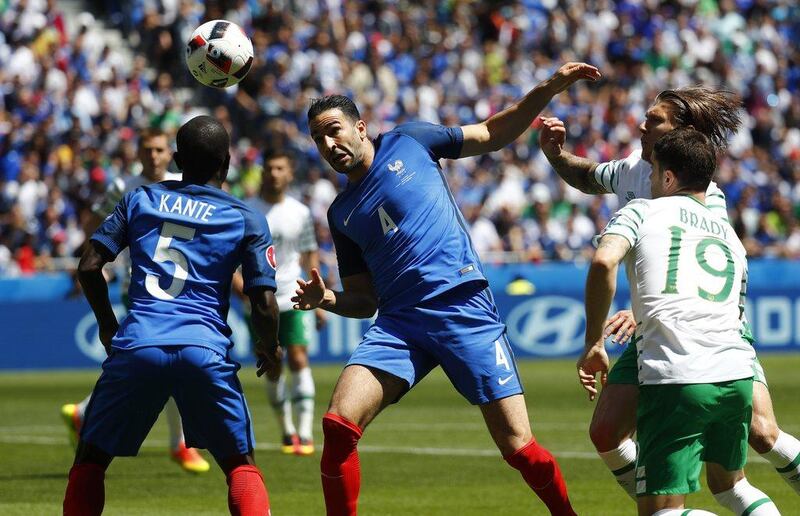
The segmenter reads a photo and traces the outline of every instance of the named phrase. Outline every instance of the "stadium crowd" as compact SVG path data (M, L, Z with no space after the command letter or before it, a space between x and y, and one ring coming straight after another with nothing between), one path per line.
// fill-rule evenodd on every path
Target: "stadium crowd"
M660 90L698 84L735 91L743 97L747 113L745 129L731 137L728 152L721 157L717 181L727 196L730 218L752 256L800 258L800 23L800 7L792 0L737 0L619 1L523 0L519 2L477 2L235 0L226 1L152 0L89 2L95 14L81 13L70 26L55 0L12 0L0 3L0 275L26 274L61 266L58 258L73 257L85 238L82 228L92 204L102 197L113 178L139 172L136 155L138 129L157 126L171 134L193 115L206 112L218 117L233 135L230 189L242 198L258 194L262 151L276 147L289 148L297 158L296 195L312 207L325 263L335 264L325 213L343 180L323 163L307 133L306 112L310 99L335 92L354 96L373 136L404 121L419 120L450 125L471 123L491 116L567 61L586 61L598 67L605 76L598 84L582 83L555 99L545 111L566 121L570 151L601 162L624 157L639 146L638 127L650 102ZM443 163L451 188L471 227L474 244L491 261L577 260L587 258L592 240L616 209L616 196L590 197L564 185L538 149L536 125L513 145L489 156ZM239 23L251 36L257 58L253 69L239 86L219 91L196 84L182 62L186 40L200 22L221 17Z

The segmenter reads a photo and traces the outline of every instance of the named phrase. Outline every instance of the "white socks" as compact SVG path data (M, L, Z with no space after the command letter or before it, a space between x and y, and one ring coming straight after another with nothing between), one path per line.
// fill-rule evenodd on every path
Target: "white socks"
M635 486L635 478L637 454L637 447L635 442L630 439L625 439L617 449L604 452L598 452L599 456L614 475L617 482L630 497L635 501L637 500Z
M306 367L296 372L292 372L291 385L291 397L286 396L286 376L283 372L276 382L267 381L267 391L269 400L275 411L281 425L282 436L298 434L299 439L312 440L312 433L314 418L314 405L315 387L310 368ZM297 422L297 428L295 427L293 419L293 411Z
M182 429L182 422L180 414L175 401L171 396L165 404L165 412L167 419L170 443L170 449L173 450L177 449L180 444L184 442L184 437Z
M295 415L297 421L299 438L303 440L312 440L312 430L314 418L314 405L315 387L310 368L306 367L296 372L292 373L292 402Z
M704 510L687 508L681 509L663 509L656 512L651 516L717 516L716 514Z
M797 494L800 494L800 441L793 436L785 433L781 431L772 449L761 455L768 460L777 471Z
M780 516L780 513L770 498L764 493L750 484L745 478L736 483L732 489L713 495L719 504L730 510L735 514L739 515L746 514L749 516Z
M286 375L282 372L277 381L272 381L268 379L266 383L268 399L278 419L281 429L281 436L295 435L297 432L292 420L291 402L286 395Z

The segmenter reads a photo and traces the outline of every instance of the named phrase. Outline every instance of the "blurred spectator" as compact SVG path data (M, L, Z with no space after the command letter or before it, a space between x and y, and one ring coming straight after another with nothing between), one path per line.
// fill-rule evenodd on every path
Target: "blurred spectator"
M582 83L556 99L546 110L566 122L569 151L601 162L627 155L638 146L638 124L650 102L661 89L699 84L736 91L746 102L745 129L732 136L728 153L721 157L717 181L727 195L730 217L752 256L800 257L800 51L800 7L792 0L694 2L568 1L479 2L453 1L360 2L333 0L287 1L248 0L87 2L95 11L65 15L54 0L11 0L0 3L0 275L26 273L63 264L83 239L81 228L92 204L118 176L140 173L135 157L137 130L151 125L171 133L188 118L203 112L219 117L234 136L229 189L239 197L257 193L262 152L272 147L286 148L297 156L299 196L309 203L317 223L324 263L335 275L325 212L343 181L322 162L307 134L306 111L310 98L336 92L357 97L371 136L404 121L420 120L451 125L471 123L493 115L567 60L583 60L600 67L605 79L596 84ZM476 246L484 253L504 252L504 260L583 260L592 239L616 208L614 195L592 199L561 183L536 147L536 127L508 148L488 156L441 164L471 227ZM220 91L198 85L183 65L184 44L201 21L225 17L241 25L252 38L257 62L239 86Z

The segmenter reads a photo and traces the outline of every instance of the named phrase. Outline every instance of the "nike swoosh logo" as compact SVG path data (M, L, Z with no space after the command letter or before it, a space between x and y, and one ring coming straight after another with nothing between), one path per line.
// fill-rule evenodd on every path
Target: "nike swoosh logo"
M505 378L498 379L498 383L501 385L504 385L514 377L514 375L511 375Z
M347 226L351 217L356 210L360 204L361 203L357 203L356 206L355 206L344 220L343 222L344 226Z

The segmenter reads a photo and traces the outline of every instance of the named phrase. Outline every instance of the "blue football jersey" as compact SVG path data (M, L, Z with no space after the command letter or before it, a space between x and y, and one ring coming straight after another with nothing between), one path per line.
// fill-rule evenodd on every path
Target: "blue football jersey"
M466 224L456 205L438 162L442 158L456 158L460 156L464 135L459 127L451 128L425 123L409 123L382 135L375 141L375 158L366 176L356 184L350 184L333 202L328 212L329 225L336 249L341 277L370 271L379 301L379 310L383 313L420 303L467 281L477 281L487 285L477 254L473 249Z
M232 275L241 264L245 291L255 287L276 288L274 250L269 229L265 218L218 188L175 181L168 181L140 187L126 194L91 238L115 255L130 246L131 282L129 289L130 309L113 341L113 347L126 349L147 346L170 345L197 345L214 349L224 355L232 344L230 340L231 331L226 322Z

